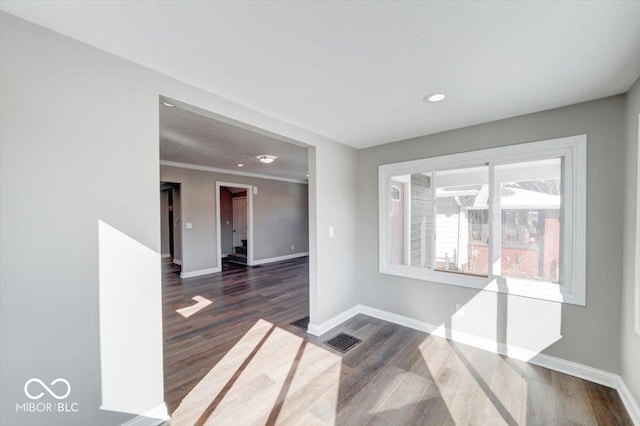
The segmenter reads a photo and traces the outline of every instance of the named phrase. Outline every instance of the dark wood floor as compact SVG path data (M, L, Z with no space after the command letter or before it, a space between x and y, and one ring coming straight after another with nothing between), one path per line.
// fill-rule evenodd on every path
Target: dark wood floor
M353 318L319 339L288 323L308 315L308 261L303 258L252 268L229 265L219 274L183 280L175 272L180 268L165 261L163 287L165 399L172 414L171 425L262 425L266 424L319 425L587 425L628 425L632 424L615 390L566 375L362 315ZM321 343L342 330L364 341L345 355ZM197 304L191 311L183 309Z

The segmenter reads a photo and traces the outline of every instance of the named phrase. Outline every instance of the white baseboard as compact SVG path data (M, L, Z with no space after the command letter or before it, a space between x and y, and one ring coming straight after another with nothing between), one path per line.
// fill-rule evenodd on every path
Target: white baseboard
M356 315L362 314L400 325L484 350L517 359L616 389L634 424L640 426L640 409L637 402L620 375L588 366L523 348L498 342L494 340L446 328L444 325L437 326L426 322L364 305L357 305L320 324L309 324L308 333L317 336L324 334Z
M276 262L287 260L300 257L308 256L310 252L300 252L302 253L298 253L282 256L270 258L257 260L254 260L251 265L259 265Z
M359 309L362 305L357 305L353 307L318 325L309 322L307 333L317 336L320 336L356 315L360 313Z
M216 273L221 271L221 267L216 267L214 268L205 269L187 272L181 272L180 277L181 278L190 278L205 275Z
M165 253L167 254L161 254L161 258L170 258L171 256L171 254L169 253Z
M130 420L122 424L121 426L156 426L162 424L170 419L167 408L166 404L164 403Z
M620 378L618 385L616 388L625 407L635 426L640 426L640 407L638 403L622 378Z
M182 265L182 260L179 259L175 259L174 257L173 262L173 263L178 265Z

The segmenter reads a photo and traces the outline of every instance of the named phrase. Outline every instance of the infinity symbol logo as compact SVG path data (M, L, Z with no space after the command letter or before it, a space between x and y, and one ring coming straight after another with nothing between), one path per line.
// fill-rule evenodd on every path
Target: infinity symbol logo
M54 392L44 383L40 379L32 378L25 383L24 388L24 392L27 397L34 400L39 399L44 395L44 392L39 393L38 395L34 395L30 394L28 389L29 385L33 382L37 382L54 398L59 400L64 399L68 397L71 391L71 387L68 381L61 378L57 378L49 384L52 386L60 382L64 383L67 388L66 393L59 395Z

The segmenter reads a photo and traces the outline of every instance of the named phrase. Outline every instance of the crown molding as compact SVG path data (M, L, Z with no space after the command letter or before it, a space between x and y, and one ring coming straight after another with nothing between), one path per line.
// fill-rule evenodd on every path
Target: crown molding
M285 178L255 173L238 171L234 170L210 167L170 161L161 160L159 165L181 168L204 171L234 175L258 178L263 179L303 184L308 184L307 181Z

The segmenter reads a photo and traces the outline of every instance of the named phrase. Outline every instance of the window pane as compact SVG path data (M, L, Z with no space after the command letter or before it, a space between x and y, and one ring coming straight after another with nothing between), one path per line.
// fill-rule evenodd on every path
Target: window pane
M390 241L389 250L390 248L389 258L390 264L405 264L405 225L406 218L405 214L406 194L409 180L409 176L398 176L391 179L389 198Z
M411 190L410 213L411 228L410 231L410 265L415 267L432 268L432 243L433 221L433 198L432 173L411 174L410 184Z
M488 166L477 167L442 171L436 172L436 222L435 261L436 269L469 274L484 275L488 274L488 199L489 190L488 185Z
M433 222L433 198L432 173L418 173L413 175L393 176L390 181L389 206L389 228L390 232L389 259L390 264L401 264L424 268L431 268L433 263L431 250L432 244Z
M499 166L495 168L496 178L500 186L501 232L501 276L560 283L561 271L561 226L560 213L562 196L561 187L562 160L558 158L549 160L537 161Z

